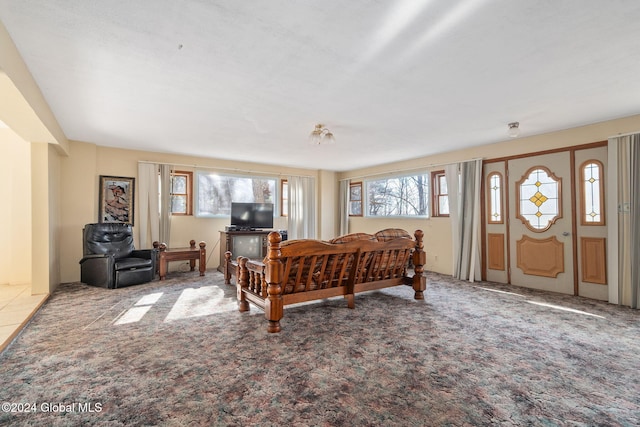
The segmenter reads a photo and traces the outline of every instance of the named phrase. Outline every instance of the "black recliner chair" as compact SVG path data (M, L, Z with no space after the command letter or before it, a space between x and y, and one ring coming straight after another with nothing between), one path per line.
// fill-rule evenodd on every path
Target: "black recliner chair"
M155 277L157 257L157 249L139 250L134 249L132 226L128 224L118 223L96 223L84 225L83 234L83 257L80 261L81 269L81 282L89 285L113 289L152 281Z

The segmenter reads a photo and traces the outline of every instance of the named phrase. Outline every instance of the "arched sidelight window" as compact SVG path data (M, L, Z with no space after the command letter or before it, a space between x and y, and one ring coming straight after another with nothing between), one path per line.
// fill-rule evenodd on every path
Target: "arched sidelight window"
M605 225L604 208L604 181L603 183L604 173L603 164L597 160L588 160L581 165L580 169L581 191L581 225Z
M503 184L502 175L498 172L492 172L487 176L488 210L488 223L499 224L504 223L503 210L502 211L503 201Z
M547 168L543 166L534 166L527 171L521 179L516 183L517 199L517 216L527 228L535 232L542 232L550 228L556 220L562 217L561 202L561 179L557 177Z

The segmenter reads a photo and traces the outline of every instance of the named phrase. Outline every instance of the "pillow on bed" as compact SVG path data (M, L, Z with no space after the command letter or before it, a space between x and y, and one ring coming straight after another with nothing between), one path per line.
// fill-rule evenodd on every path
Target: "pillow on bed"
M279 244L281 249L292 244L296 244L300 242L310 240L314 240L312 239L298 239L294 240L289 240L283 241ZM268 254L268 249L267 252L267 256L266 254L262 261L265 265L268 263L269 259Z
M407 238L412 239L411 235L406 231L402 229L394 228L389 228L377 232L374 236L378 241L387 241L392 240L398 238Z
M375 241L377 240L375 236L370 234L364 233L353 233L337 237L328 242L336 244L349 242L359 240L370 240Z
M389 228L377 232L375 235L378 240L382 242L393 240L399 238L406 238L411 239L411 235L405 230L396 228ZM389 268L398 267L394 265L390 265L390 256L388 253L384 253L382 257L378 259L377 264L378 271L382 272ZM383 277L375 278L379 280L389 278L387 274L387 277Z
M300 283L295 284L300 264L300 259L297 258L292 261L289 274L283 281L284 285L283 290L283 295L291 293L301 292L306 290L306 284L312 267L307 263L304 264ZM318 287L319 270L321 263L319 259L314 267L314 273L311 274L310 290L316 290Z

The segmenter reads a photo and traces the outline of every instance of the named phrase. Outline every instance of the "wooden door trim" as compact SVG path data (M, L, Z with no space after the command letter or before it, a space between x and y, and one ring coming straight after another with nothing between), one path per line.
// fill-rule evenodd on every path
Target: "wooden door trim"
M484 181L485 173L484 164L483 160L482 167L482 172L481 176L482 182L480 189L480 199L481 203L480 207L481 213L480 223L481 227L481 242L480 240L481 248L481 280L486 282L487 278L487 260L486 247L487 221L485 213L486 203L485 197L486 191Z
M605 173L605 168L603 162L597 159L589 159L582 162L576 172L580 181L580 209L579 213L580 219L580 225L588 227L606 226L606 207L604 179ZM587 222L585 219L586 215L585 202L586 198L584 182L584 167L589 164L597 164L600 169L599 187L600 201L600 216L601 220L598 222Z
M571 151L575 151L606 146L608 145L608 141L604 140L606 141L601 141L584 144L579 145L546 150L536 152L520 154L516 155L493 158L489 159L484 159L483 162L485 164L512 160L541 155L552 154L560 152Z
M499 157L488 159L483 159L483 166L487 164L503 162L505 175L504 180L504 202L506 233L506 251L507 283L512 284L511 271L510 224L510 186L509 161L518 159L562 152L569 152L570 161L571 203L572 236L573 258L574 282L574 294L579 295L579 288L580 278L578 273L579 269L578 249L579 243L577 238L578 228L576 213L576 199L577 201L575 155L576 151L608 146L608 140L600 141L559 148L508 156ZM482 237L481 242L483 255L482 260L483 279L486 279L487 264L486 243L486 219L485 215L486 205L486 198L483 193L481 200L482 218L481 217L482 229ZM482 192L485 192L484 178L483 180Z
M570 169L571 203L572 233L571 231L573 253L574 291L574 295L579 295L579 277L578 272L579 268L577 235L578 231L578 221L576 209L577 194L576 193L576 165L575 156L576 150L571 150L570 155Z
M485 160L483 160L482 182L481 189L481 254L481 277L483 281L487 281L487 257L487 244L486 189L485 169L484 171ZM504 165L503 188L503 215L505 228L506 248L506 261L507 283L511 284L510 251L509 210L509 182L508 160L503 160Z
M505 202L505 213L504 211L505 218L505 222L506 248L507 254L506 258L507 266L507 279L509 284L513 283L512 282L511 277L511 267L510 224L510 212L509 208L510 204L509 171L509 165L508 160L504 160L505 180L504 178L505 184Z

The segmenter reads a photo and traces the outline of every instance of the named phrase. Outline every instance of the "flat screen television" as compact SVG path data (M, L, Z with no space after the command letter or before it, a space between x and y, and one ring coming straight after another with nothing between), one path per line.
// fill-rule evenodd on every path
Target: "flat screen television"
M243 229L269 229L273 228L273 203L239 203L233 202L231 206L231 226Z

